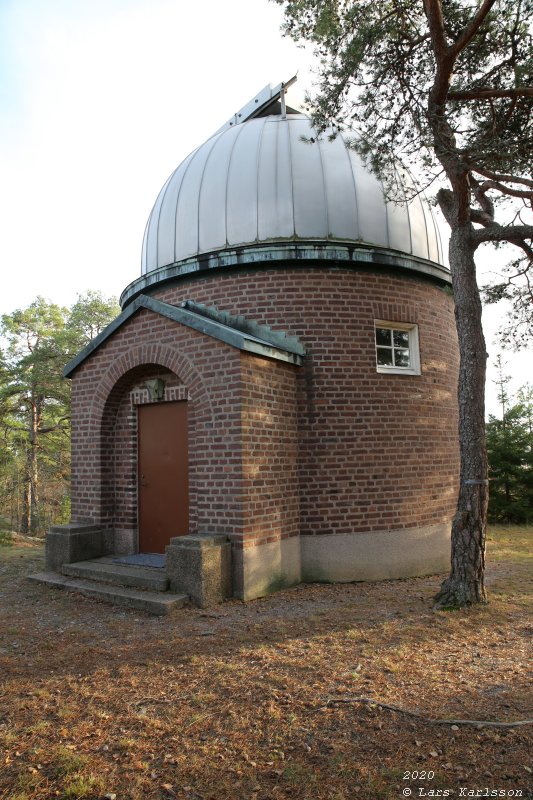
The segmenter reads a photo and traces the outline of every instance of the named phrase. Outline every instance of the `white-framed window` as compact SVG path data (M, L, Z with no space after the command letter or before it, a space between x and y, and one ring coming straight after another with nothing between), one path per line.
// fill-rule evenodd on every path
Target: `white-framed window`
M420 375L420 363L418 333L418 326L413 324L380 320L375 320L375 345L377 372L384 373Z

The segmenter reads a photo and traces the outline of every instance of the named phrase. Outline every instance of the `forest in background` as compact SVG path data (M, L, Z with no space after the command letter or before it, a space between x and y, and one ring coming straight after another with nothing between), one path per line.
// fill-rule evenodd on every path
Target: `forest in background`
M70 519L70 381L63 377L64 366L121 312L117 301L98 292L86 292L69 308L60 307L39 297L27 307L2 317L0 333L0 528L23 533L41 535L53 524L67 523ZM498 357L500 415L488 417L487 440L490 470L489 519L493 522L531 523L533 519L533 387L526 383L513 397L508 391L509 376L505 375L505 363Z
M498 416L490 415L486 428L487 446L489 465L489 502L488 519L494 523L505 523L530 524L533 520L533 386L526 383L513 395L509 394L507 387L512 377L505 374L505 365L501 356L497 356L496 363L498 374L497 384L500 412Z
M100 292L89 291L79 297L70 308L61 307L39 297L27 307L2 316L0 331L0 521L4 528L26 534L43 534L50 525L70 521L69 483L70 479L70 381L63 377L64 366L121 311L115 298L105 298Z

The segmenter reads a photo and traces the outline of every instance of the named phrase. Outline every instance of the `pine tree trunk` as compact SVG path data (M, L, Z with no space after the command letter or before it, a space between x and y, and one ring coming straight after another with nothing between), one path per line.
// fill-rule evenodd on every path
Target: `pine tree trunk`
M26 534L30 533L31 521L31 482L27 462L26 464L23 481L23 495L22 514L20 526L21 533Z
M36 532L38 525L38 507L37 486L38 476L37 453L37 444L40 414L40 404L37 402L31 402L31 417L29 431L29 438L24 475L24 486L23 509L21 528L21 532L26 534Z
M460 354L460 366L458 390L460 453L460 488L456 513L452 524L451 545L451 571L435 599L437 608L462 606L486 601L484 581L486 527L488 500L488 472L485 437L485 415L484 398L487 355L481 321L481 303L477 286L474 253L470 238L470 224L453 228L450 241L450 261L455 303L455 312Z

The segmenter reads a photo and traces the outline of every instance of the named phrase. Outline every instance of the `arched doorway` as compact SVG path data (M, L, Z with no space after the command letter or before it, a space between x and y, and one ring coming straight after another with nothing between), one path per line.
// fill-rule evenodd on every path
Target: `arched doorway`
M163 553L171 538L189 533L189 460L192 450L189 446L190 428L194 427L196 416L190 406L188 387L176 373L164 366L154 363L146 363L127 370L115 384L108 397L102 419L101 437L102 516L109 541L105 550L121 554L148 553ZM161 386L156 397L152 390L154 382Z

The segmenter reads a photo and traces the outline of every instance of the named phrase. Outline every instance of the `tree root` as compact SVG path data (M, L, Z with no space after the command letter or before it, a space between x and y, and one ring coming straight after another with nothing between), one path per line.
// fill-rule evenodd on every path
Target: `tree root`
M485 589L483 585L472 587L465 587L462 583L457 584L449 577L443 583L439 591L434 598L433 610L457 609L479 604L484 604L488 603Z
M468 725L478 727L505 728L509 729L527 725L533 724L533 719L520 720L512 722L493 721L487 720L453 719L434 719L426 717L421 714L389 704L383 703L371 698L361 697L347 697L343 698L329 698L324 705L315 710L320 710L337 704L350 703L362 703L389 710L419 719L430 724L439 725Z

